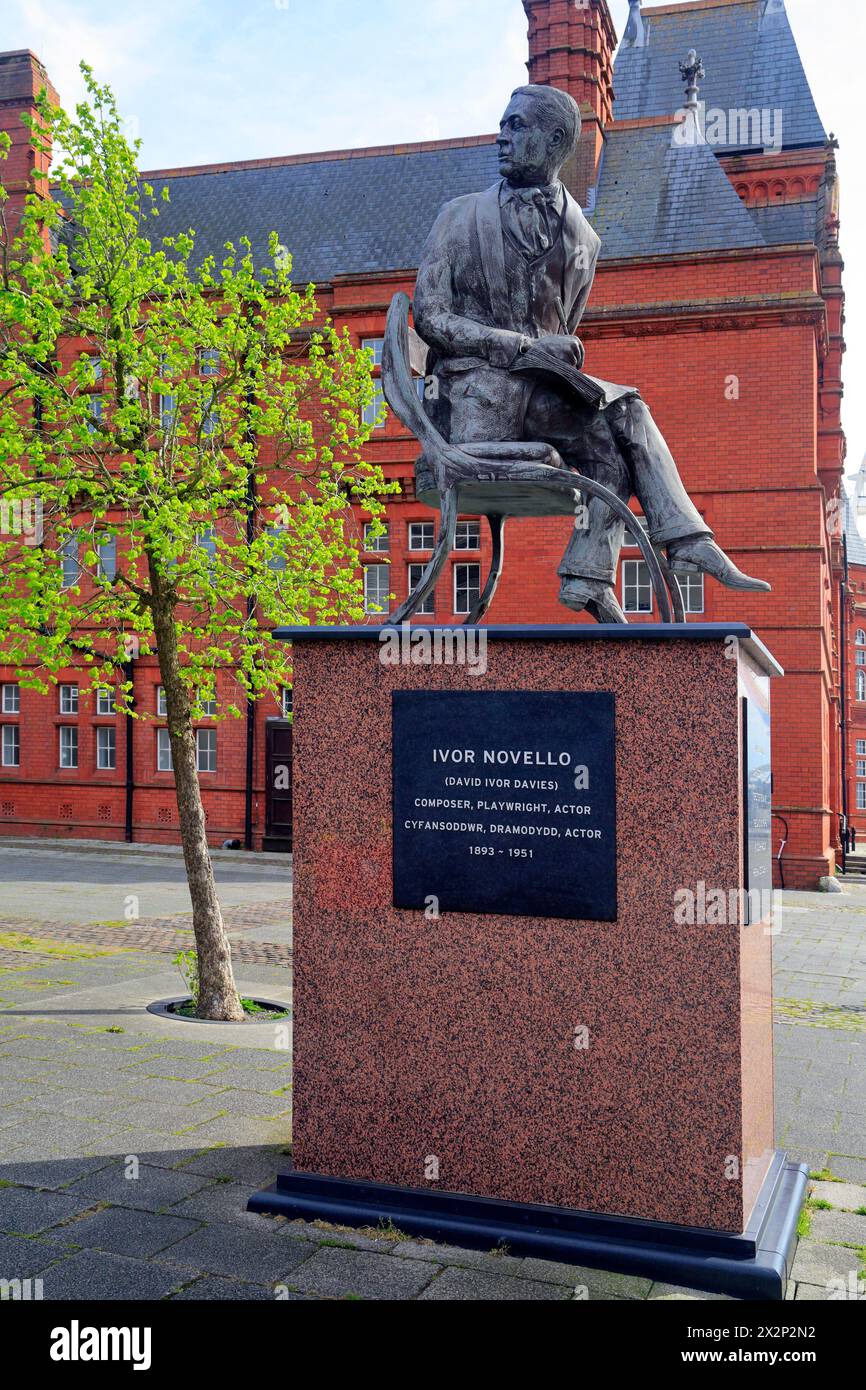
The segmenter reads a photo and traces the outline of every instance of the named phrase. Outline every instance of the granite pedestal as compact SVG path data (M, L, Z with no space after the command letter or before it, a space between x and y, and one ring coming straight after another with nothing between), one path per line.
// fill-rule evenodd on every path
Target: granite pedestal
M773 1125L772 930L766 898L743 890L768 887L769 757L760 740L768 725L770 679L782 672L747 627L732 625L597 627L486 628L484 661L431 664L387 660L379 628L288 630L294 645L295 966L293 1170L251 1201L252 1209L366 1225L387 1217L408 1233L610 1267L747 1297L782 1298L807 1174L775 1150ZM476 773L483 785L448 787L462 809L411 808L430 792L430 763L457 746L475 748L475 762L443 765L439 779ZM395 751L395 731L408 710L423 714L415 745ZM483 758L516 740L520 755L538 755L510 770ZM437 842L447 850L448 873L430 884ZM518 708L489 697L531 695L521 728ZM518 879L512 848L533 848ZM611 750L595 712L610 710ZM464 899L476 875L487 897ZM425 872L413 883L413 845ZM543 911L547 883L558 916ZM493 771L512 786L487 787ZM579 765L590 785L577 791Z

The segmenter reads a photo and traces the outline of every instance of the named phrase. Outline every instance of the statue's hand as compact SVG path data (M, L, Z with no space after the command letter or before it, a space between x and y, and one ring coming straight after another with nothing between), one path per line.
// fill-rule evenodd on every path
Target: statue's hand
M568 365L581 369L585 356L584 347L580 339L574 336L556 335L546 335L539 338L533 345L538 347L562 360Z

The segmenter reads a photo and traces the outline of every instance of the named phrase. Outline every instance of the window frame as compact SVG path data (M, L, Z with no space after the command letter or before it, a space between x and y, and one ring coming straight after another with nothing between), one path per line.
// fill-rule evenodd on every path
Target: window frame
M61 589L65 591L70 590L80 583L81 577L80 550L80 538L77 531L64 538L60 546L59 552L61 567Z
M213 728L197 728L195 732L196 754L196 768L198 773L205 773L212 774L218 772L217 757L217 730ZM202 757L203 745L207 754L207 761L212 754L213 766L202 766Z
M360 347L370 353L372 358L372 365L374 369L381 368L383 362L384 340L384 336L380 337L374 336L372 337L362 337L360 341Z
M364 611L366 615L386 617L388 612L391 586L390 582L391 566L387 564L373 563L363 565L364 599ZM375 601L379 606L375 608L370 606L373 600L369 591L368 576L374 571L383 571L387 574L386 591L383 604L378 597ZM381 578L380 574L377 578L377 588Z
M408 524L407 547L408 553L422 553L431 552L435 548L436 532L434 521L411 521ZM416 528L429 529L431 539L429 544L413 544L413 532Z
M462 552L478 552L481 548L481 521L467 520L458 520L455 531L454 550ZM470 527L476 538L475 543L461 543L461 527L466 536L470 536Z
M96 726L96 770L101 771L115 771L117 767L117 747L116 726L112 725ZM110 761L102 761L103 754L107 750L110 754Z
M78 770L80 761L80 751L79 730L77 725L59 725L58 732L59 767L62 770ZM65 751L69 761L64 761L64 744L68 745Z
M427 568L425 562L410 562L407 567L407 595L411 595L417 588ZM436 609L435 602L436 593L434 587L415 611L413 616L435 616ZM413 571L417 571L417 577L413 583Z
M621 588L623 612L628 613L642 615L652 614L654 597L651 577L649 568L643 558L622 560ZM637 606L629 606L627 595L627 589L635 589ZM640 607L642 591L647 591L649 595L649 607ZM636 576L633 580L628 577L629 567L634 567Z
M685 614L703 614L705 610L706 596L705 577L702 571L687 571L674 574L678 584ZM700 606L696 606L692 603L691 592L694 586L699 586L700 598Z
M159 728L156 732L156 771L163 773L173 773L173 758L169 732L167 728ZM163 765L163 753L167 753L167 766Z
M361 412L363 424L371 427L375 430L384 430L388 421L388 407L380 379L374 379L374 396L370 404L363 407Z
M452 611L455 616L466 616L470 615L481 595L481 567L480 562L458 562L453 565L452 595L453 601ZM478 576L477 585L466 582L461 584L458 577L461 570L475 570ZM465 589L467 607L458 607L458 592ZM477 597L473 603L470 597L471 593L477 589Z
M96 574L98 579L113 582L117 574L117 538L115 533L102 532L95 539L95 548L97 560L96 567ZM106 552L110 555L110 574L104 559Z
M372 521L364 522L363 543L363 552L371 554L390 553L391 545L390 525L387 521L383 523L385 527L384 533L372 538L369 533L374 525Z
M62 716L78 715L80 708L80 689L77 684L69 683L60 683L59 688L59 694L58 713Z
M20 768L21 743L20 732L20 725L11 722L0 725L0 766L7 768ZM11 743L14 757L11 762L7 756L7 743Z
M629 531L626 531L624 535L622 549L640 549L638 542L634 539ZM649 533L649 528L646 519L642 513L632 513L632 515L647 536Z
M0 712L5 715L15 715L20 714L20 684L17 682L4 682L0 691ZM11 703L7 703L7 692L13 696Z

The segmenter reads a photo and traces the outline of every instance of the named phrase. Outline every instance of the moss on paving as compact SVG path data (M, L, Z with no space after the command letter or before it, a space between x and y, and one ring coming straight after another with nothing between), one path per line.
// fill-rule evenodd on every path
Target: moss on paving
M800 1023L809 1026L845 1031L866 1032L866 1005L845 1005L831 1004L810 1000L783 998L776 998L774 1004L776 1022Z
M83 960L113 955L118 953L117 948L99 948L83 946L74 942L58 941L43 937L35 938L16 931L0 931L0 949L47 956L58 959Z

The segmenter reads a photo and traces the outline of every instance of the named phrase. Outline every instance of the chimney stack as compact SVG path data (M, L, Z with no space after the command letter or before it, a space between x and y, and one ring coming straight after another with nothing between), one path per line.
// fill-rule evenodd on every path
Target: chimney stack
M522 0L529 23L529 58L527 64L530 82L555 86L570 93L579 105L583 123L582 135L576 155L563 169L562 180L582 206L587 206L596 183L605 129L613 121L613 61L617 38L607 0Z
M44 197L49 197L48 178L49 156L35 148L31 134L21 122L22 113L35 114L38 94L45 87L53 103L58 101L57 95L40 60L29 49L0 53L0 129L9 133L12 143L7 157L0 165L0 176L9 196L4 208L10 238L14 233L28 192L34 192Z

